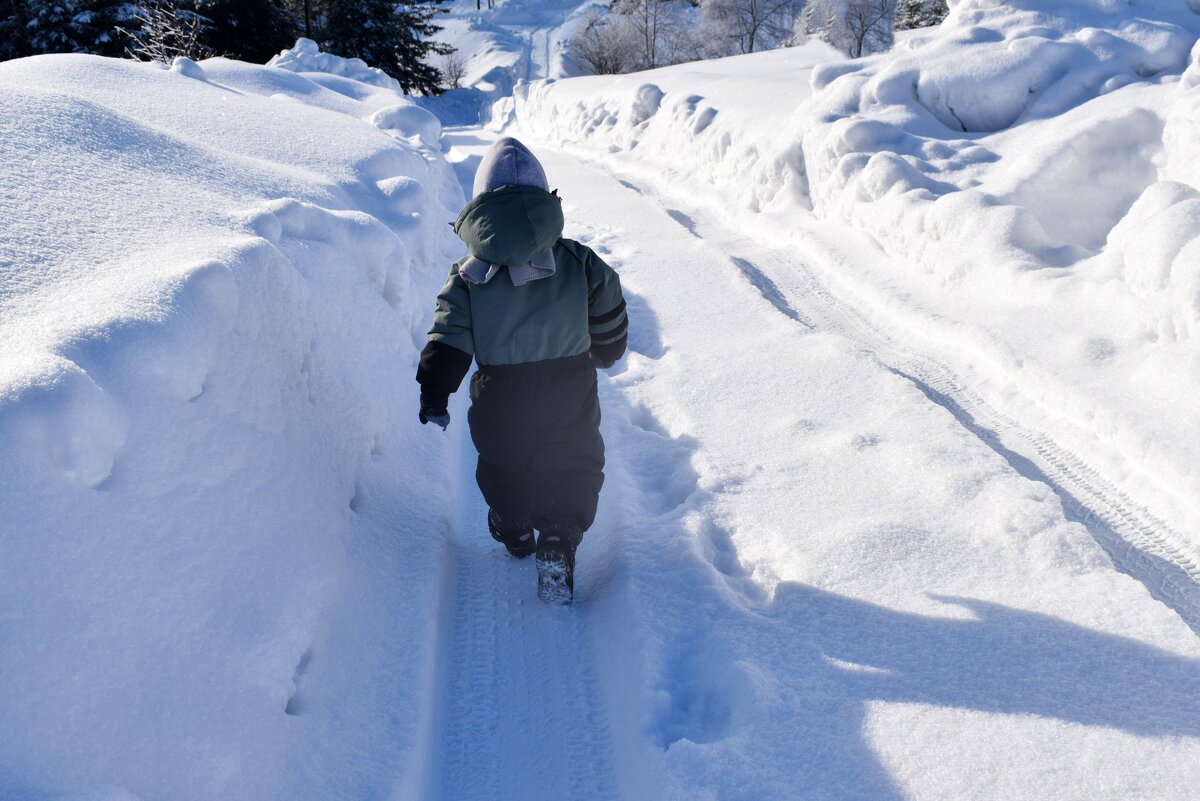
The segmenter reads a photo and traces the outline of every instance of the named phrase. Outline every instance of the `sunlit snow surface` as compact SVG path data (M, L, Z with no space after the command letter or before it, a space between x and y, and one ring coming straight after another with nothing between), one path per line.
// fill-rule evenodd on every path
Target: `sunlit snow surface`
M0 64L0 161L6 166L0 205L0 684L0 798L35 799L111 784L144 799L325 798L354 793L359 760L391 759L399 782L420 711L416 693L393 691L429 668L432 619L408 613L437 592L427 566L439 553L446 459L411 438L407 423L417 398L412 376L431 295L457 251L447 224L463 201L450 168L420 140L438 122L394 92L328 75L327 88L293 73L222 60L177 63L176 69L82 56L54 56ZM378 521L368 524L353 509L375 492L387 499ZM342 696L338 706L317 703L325 691ZM98 788L85 798L127 798ZM415 125L399 127L402 107Z
M912 35L893 56L841 63L818 44L621 78L577 79L517 88L517 133L533 144L564 201L568 233L599 251L621 274L630 307L630 354L600 380L608 463L601 511L578 556L577 604L550 610L534 600L532 567L507 558L484 529L462 396L447 433L416 422L413 375L433 296L460 248L447 226L493 133L449 130L359 67L297 48L283 70L225 61L181 62L172 70L75 55L0 63L0 798L151 801L151 799L760 799L1190 801L1200 785L1200 623L1186 586L1161 584L1108 540L1086 506L972 412L1001 409L1013 430L1051 431L1136 497L1150 497L1181 533L1194 476L1188 364L1197 348L1186 326L1174 338L1135 337L1147 314L1183 314L1154 247L1191 241L1193 74L1181 62L992 133L904 127L914 111L907 54L924 36L951 67L977 44L1004 46L1025 11L993 12L962 2L943 31ZM1120 23L1142 6L1063 4L1031 37L1094 46L1132 66L1134 49L1072 32L1078 20L1148 43L1149 65L1187 53L1178 34ZM1089 219L1051 225L1059 181L1016 180L1073 163L1065 180L1116 162L1139 199L1088 198ZM491 40L517 41L497 87L552 34L571 5L529 4ZM931 234L922 210L974 192L992 198ZM1159 305L1143 303L1135 279L1105 260L1158 265ZM953 370L980 401L922 371L924 354ZM1121 141L1108 141L1090 111L1114 112ZM1051 156L1063 133L1081 131L1071 159ZM1093 254L1078 232L1126 242ZM1168 23L1195 27L1165 4L1145 6Z
M764 238L803 247L822 237L843 250L827 275L902 339L973 376L975 387L1119 483L1192 546L1192 561L1200 567L1200 450L1200 204L1200 122L1200 51L1191 50L1200 31L1200 16L1180 2L991 3L962 0L941 27L904 33L893 52L857 61L839 60L820 44L626 76L536 83L516 90L515 117L525 134L646 176L679 196L703 200ZM829 227L832 222L850 222L860 236Z

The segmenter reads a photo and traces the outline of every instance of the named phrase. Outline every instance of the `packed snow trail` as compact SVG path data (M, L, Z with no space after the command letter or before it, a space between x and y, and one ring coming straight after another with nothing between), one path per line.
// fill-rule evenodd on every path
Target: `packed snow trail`
M560 153L534 147L563 198L568 235L586 242L620 270L631 310L630 355L601 381L608 475L597 522L580 551L576 606L561 611L536 606L532 568L513 561L488 537L479 501L466 502L451 539L429 776L430 798L556 797L576 781L577 798L872 799L1188 798L1200 771L1200 646L1183 621L1115 567L1055 488L982 437L934 393L901 375L832 312L816 286L795 283L780 256L726 232L703 214L662 200L651 190ZM448 155L466 184L492 135L467 130L448 132ZM463 437L463 494L477 498L469 468L474 456Z
M1062 501L1067 518L1086 527L1119 569L1141 582L1153 596L1176 612L1194 631L1200 634L1200 552L1185 536L1123 493L1088 463L1041 432L1025 429L1002 410L994 408L948 367L909 348L897 336L830 292L796 254L789 254L730 228L729 224L705 208L684 211L670 207L678 198L658 199L666 213L693 236L729 255L730 261L778 312L812 330L832 331L860 343L894 373L912 382L929 400L950 412L960 424L1003 458L1021 475L1051 487ZM860 238L844 228L837 246L829 235L810 241L804 257L829 263L848 256L870 258L860 246ZM657 196L653 185L641 185L628 176L619 179L630 191Z
M474 451L465 432L465 407L460 403L455 424L463 453L462 487L467 489L448 548L440 618L432 758L425 798L500 801L507 799L616 799L615 767L604 703L598 688L588 609L547 607L535 598L536 575L532 557L518 562L486 533L486 507L474 489Z
M453 521L443 567L443 594L440 608L430 754L423 798L498 801L505 799L616 799L618 777L604 701L597 678L590 612L585 604L570 608L551 607L537 601L534 559L514 560L486 531L487 508L474 485L476 455L467 431L465 390L454 400L451 436L460 452L461 465ZM475 158L458 171L465 193L470 197Z

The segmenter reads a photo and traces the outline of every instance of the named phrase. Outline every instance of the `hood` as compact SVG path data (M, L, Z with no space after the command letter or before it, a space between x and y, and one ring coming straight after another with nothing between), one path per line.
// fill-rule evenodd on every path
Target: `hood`
M476 196L463 210L453 228L468 247L471 257L460 267L460 274L474 283L485 283L496 275L502 267L507 267L511 280L517 285L552 275L555 267L552 248L562 234L564 223L560 199L549 191L545 174L539 162L525 146L515 139L506 137L496 142L483 158L477 171L474 184Z

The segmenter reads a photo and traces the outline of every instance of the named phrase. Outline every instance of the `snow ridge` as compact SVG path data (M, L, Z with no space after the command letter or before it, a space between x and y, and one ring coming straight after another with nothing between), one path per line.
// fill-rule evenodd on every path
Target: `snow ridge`
M0 454L0 536L5 573L0 592L5 641L0 688L0 796L30 799L96 792L107 783L128 797L193 799L293 797L291 758L310 736L351 750L365 733L407 751L413 744L390 716L420 700L393 693L384 713L365 710L348 733L323 698L332 688L354 686L375 663L381 626L402 641L423 642L428 618L394 618L358 604L385 565L411 607L436 599L431 577L395 559L396 546L369 519L382 492L417 511L440 460L428 453L418 477L404 467L413 446L396 416L415 405L415 386L403 364L414 365L429 297L456 248L445 223L462 198L449 166L412 126L389 125L387 133L361 119L404 98L360 83L365 101L353 101L285 71L215 59L182 70L87 56L48 56L0 64L1 160L17 166L0 197L0 212L13 223L0 244ZM412 521L399 535L415 564L431 557L438 543L416 535L434 523L406 510L383 525ZM347 760L308 787L380 782L378 771L347 781ZM421 673L421 649L391 650L388 669Z

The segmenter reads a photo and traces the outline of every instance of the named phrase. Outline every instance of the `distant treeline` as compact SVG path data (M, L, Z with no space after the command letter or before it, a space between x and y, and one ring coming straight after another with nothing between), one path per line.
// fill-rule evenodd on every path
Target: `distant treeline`
M183 55L195 58L218 55L261 64L302 36L318 41L324 51L345 57L357 57L395 77L407 92L438 93L444 81L438 68L429 63L433 57L448 55L453 49L432 39L440 29L434 22L448 0L203 0L144 0L140 2L116 2L112 0L0 0L0 60L50 53L81 53L149 59Z

